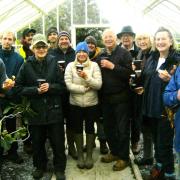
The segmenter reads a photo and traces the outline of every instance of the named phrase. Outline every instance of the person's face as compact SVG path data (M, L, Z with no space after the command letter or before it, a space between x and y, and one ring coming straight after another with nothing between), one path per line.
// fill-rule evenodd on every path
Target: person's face
M94 52L96 48L96 46L92 43L88 43L87 46L88 44L88 48L89 52Z
M81 63L85 62L87 60L88 56L88 54L87 53L83 51L79 51L77 54L77 60Z
M70 45L70 41L68 37L66 36L61 36L59 39L59 40L58 44L61 49L68 49L68 48Z
M104 44L107 49L113 49L116 45L116 38L115 34L114 34L111 32L107 32L103 35L102 39Z
M124 47L131 48L133 45L134 38L131 34L125 33L123 35L122 33L121 40L122 44Z
M53 32L49 34L48 37L48 41L51 43L55 43L56 42L58 37L57 33Z
M151 46L151 42L150 37L146 35L142 35L142 36L137 37L137 46L143 51L144 51L148 50Z
M29 32L24 38L24 40L27 44L31 45L32 43L32 39L34 35L34 33L33 32Z
M4 33L2 37L2 48L8 50L10 50L14 42L14 37L12 33Z
M37 43L35 46L34 44L33 51L35 55L36 59L40 60L44 59L44 58L47 54L48 50L48 46L44 43L42 42Z
M165 32L158 32L155 36L155 46L159 52L164 52L169 51L170 46L173 44L172 40L169 36L168 32L164 31Z

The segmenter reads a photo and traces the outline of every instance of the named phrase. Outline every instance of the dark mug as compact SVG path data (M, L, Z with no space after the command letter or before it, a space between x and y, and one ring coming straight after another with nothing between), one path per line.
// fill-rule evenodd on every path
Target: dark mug
M40 88L41 84L42 84L46 82L46 79L42 79L44 78L40 79L37 79L38 85Z
M84 66L81 64L77 64L76 66L76 70L79 72L83 71Z
M109 60L111 59L107 56L103 56L102 55L101 60L105 60L103 59L108 60Z
M65 61L64 60L60 60L57 62L60 67L64 69L65 67Z
M130 86L134 88L136 87L136 74L131 74L130 77Z

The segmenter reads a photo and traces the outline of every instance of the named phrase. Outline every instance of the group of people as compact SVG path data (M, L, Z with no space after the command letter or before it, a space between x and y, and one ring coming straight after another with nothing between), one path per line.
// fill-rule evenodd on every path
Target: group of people
M32 110L36 112L34 116L28 120L28 128L30 132L30 138L24 142L24 150L29 154L33 153L33 163L35 170L32 174L34 178L41 178L46 170L48 158L46 153L45 144L48 137L53 151L53 162L56 179L61 180L65 179L66 160L65 147L65 133L67 139L68 149L68 153L73 159L77 160L77 167L81 169L90 169L94 167L93 156L93 151L96 135L94 125L95 121L97 125L97 134L100 145L100 153L105 155L101 157L101 162L105 163L116 162L113 166L113 171L120 171L126 168L129 164L129 157L130 145L134 155L138 154L140 150L139 145L140 134L142 131L144 150L142 159L135 159L135 163L139 165L154 165L150 173L149 179L157 179L174 180L180 176L180 167L179 170L179 175L175 177L174 166L173 144L174 130L171 126L165 110L165 106L171 106L178 103L180 99L180 92L178 88L180 54L176 51L173 37L170 31L163 27L159 28L152 39L150 35L146 33L135 34L130 26L124 26L120 33L116 34L112 29L105 29L102 35L103 48L99 48L97 44L97 40L92 36L85 37L84 41L78 43L75 50L71 47L71 38L69 33L65 31L58 32L55 27L49 28L47 32L47 41L44 35L36 33L34 29L25 29L22 38L22 46L17 53L13 46L15 38L13 32L7 32L3 33L0 52L1 59L0 64L1 72L0 76L1 88L0 97L2 110L11 102L19 102L21 97L25 96L30 102ZM23 159L17 153L18 144L14 142L8 152L7 158L16 163L22 163ZM175 119L175 149L180 161L179 124L179 110ZM6 127L9 132L15 131L16 119L7 120ZM9 87L6 86L6 79L16 76L15 82ZM84 143L83 134L85 130L86 136L86 143ZM2 158L3 150L1 147L0 152ZM118 44L117 37L121 43ZM86 151L86 155L84 158L84 151ZM66 126L64 130L64 123Z

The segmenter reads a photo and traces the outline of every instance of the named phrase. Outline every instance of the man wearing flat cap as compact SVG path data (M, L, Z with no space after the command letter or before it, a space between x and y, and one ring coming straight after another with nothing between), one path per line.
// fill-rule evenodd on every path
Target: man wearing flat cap
M58 31L56 27L50 27L47 31L47 41L49 45L49 52L52 48L53 49L57 47L58 34Z
M32 39L36 32L36 30L31 28L27 28L23 31L22 35L22 39L21 40L22 46L19 50L20 55L24 58L25 62L26 61L28 57L33 55L33 53L30 48L32 41Z

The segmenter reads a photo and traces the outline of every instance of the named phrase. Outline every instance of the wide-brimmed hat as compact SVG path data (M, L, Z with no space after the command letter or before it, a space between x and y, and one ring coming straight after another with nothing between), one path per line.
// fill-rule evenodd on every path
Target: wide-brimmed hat
M135 36L135 32L134 34L133 30L131 26L124 26L121 31L121 32L116 35L118 36L116 37L121 38L122 35L126 33L127 34L131 34L129 35Z

